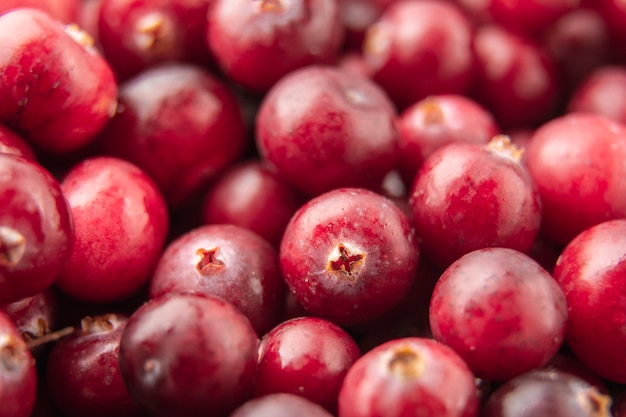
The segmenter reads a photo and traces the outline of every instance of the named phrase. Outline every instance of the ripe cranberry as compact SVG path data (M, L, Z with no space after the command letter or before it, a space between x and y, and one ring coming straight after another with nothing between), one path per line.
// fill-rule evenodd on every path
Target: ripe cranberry
M27 343L40 338L48 334L55 329L58 319L58 309L56 293L50 287L39 293L5 305L0 305L0 310L2 310L9 316L16 326L22 337ZM41 350L34 350L31 348L31 353L38 354Z
M626 383L626 363L620 358L626 346L626 335L623 331L626 325L626 293L622 290L626 285L626 256L626 219L617 219L598 224L587 229L574 238L564 249L555 267L553 274L566 295L569 311L569 320L567 332L567 344L581 362L603 378L620 383Z
M207 17L208 21L206 36L207 42L219 65L228 78L250 90L261 93L267 91L281 78L296 69L315 64L332 64L337 57L344 37L344 29L340 21L339 8L336 0L213 0Z
M18 134L9 129L4 126L0 125L0 153L7 154L11 154L23 157L30 160L36 161L36 156L30 144Z
M471 46L473 29L469 20L454 3L431 0L422 1L398 1L390 5L383 14L367 31L363 47L363 54L372 74L373 79L380 84L399 107L404 108L432 94L462 94L467 92L474 75L474 60Z
M258 340L253 328L243 314L232 305L218 298L196 294L173 293L149 301L132 314L123 333L120 345L120 366L124 380L132 396L154 416L200 416L227 417L233 410L251 397L257 359Z
M476 55L478 74L472 93L495 117L502 128L508 129L522 127L530 127L543 122L553 116L557 112L562 89L560 74L554 61L535 43L502 27L495 25L486 25L477 29L473 42Z
M0 216L0 303L10 303L25 297L32 296L51 286L70 257L74 232L70 208L59 183L48 171L35 162L18 156L7 154L0 154L0 206L2 210Z
M546 365L560 348L565 336L567 316L567 304L562 290L549 273L530 257L512 249L504 248L486 248L469 253L457 260L441 275L434 289L430 304L430 325L435 339L449 346L462 357L477 377L497 381L506 381L532 369Z
M364 354L350 369L344 380L339 396L339 417L399 417L413 415L429 415L443 417L478 417L478 397L474 377L465 363L452 349L431 339L421 338L400 338L385 343Z
M606 382L594 372L584 365L567 349L562 349L542 369L555 370L572 374L584 380L595 387L602 393L608 393L609 391Z
M297 209L305 202L305 198L297 192L262 161L255 159L240 163L225 170L221 176L211 185L204 198L202 209L202 221L207 224L234 224L248 229L256 233L278 248L284 231L288 222Z
M91 142L111 118L116 108L117 85L110 67L92 46L92 39L84 32L72 25L65 27L44 12L33 9L15 9L0 16L0 42L3 46L0 52L0 76L4 80L0 86L0 94L3 98L0 104L0 122L19 132L36 147L56 153L63 153L80 148Z
M538 128L527 145L525 157L525 164L538 188L542 204L542 234L551 241L564 246L580 232L593 225L609 219L626 217L626 167L623 162L626 158L626 131L623 126L604 117L591 114L572 113L554 119Z
M284 322L275 327L261 339L254 393L256 397L274 393L290 393L304 397L322 406L330 412L335 413L337 408L337 400L340 388L347 371L361 355L357 344L347 332L332 322L320 318L310 317L299 317Z
M55 19L68 24L75 23L78 11L81 6L81 0L3 0L0 6L0 14L6 11L16 8L31 8L38 9L45 12Z
M46 368L46 381L49 394L55 405L68 417L82 417L86 416L101 417L115 416L126 417L142 416L142 411L130 396L123 381L118 362L120 340L128 317L112 314L83 318L80 326L73 333L57 342L53 347L48 358Z
M209 180L241 155L246 144L244 126L240 109L232 93L225 85L206 70L189 64L173 63L153 67L120 85L118 112L101 135L100 142L104 153L128 160L146 172L157 184L171 207L182 205Z
M291 417L295 416L304 417L333 417L330 413L317 404L298 395L285 393L276 393L272 394L268 394L262 397L249 400L236 409L229 417Z
M35 366L35 360L26 346L16 326L6 314L0 311L0 402L1 406L0 413L3 417L28 417L33 409L36 396L37 376Z
M412 105L401 114L398 121L398 127L400 135L400 166L405 184L411 185L419 168L423 163L434 151L447 144L457 142L464 142L485 145L501 131L491 113L471 98L459 95L432 95Z
M287 227L280 248L280 264L284 279L300 304L310 313L330 320L341 325L352 325L366 322L384 313L400 302L408 291L416 275L419 256L416 237L409 219L392 201L378 194L364 189L340 188L313 198L297 211Z
M486 247L507 247L523 252L529 252L538 233L541 219L541 204L535 184L519 160L522 151L510 143L506 136L497 136L485 146L465 143L455 143L442 147L427 159L418 173L412 187L409 201L418 235L422 241L421 247L428 258L438 265L446 267L466 253Z
M339 10L341 20L346 30L346 38L345 43L348 48L354 50L360 50L367 30L370 26L376 22L387 8L397 0L338 0Z
M591 73L577 88L570 99L568 106L568 111L572 113L580 112L589 113L600 115L618 122L626 123L626 68L622 66L603 66Z
M94 157L83 161L72 168L62 182L63 190L69 202L74 220L75 238L70 260L59 275L56 284L64 292L80 300L99 302L119 301L130 296L146 282L161 253L168 230L168 212L164 201L155 184L137 167L120 159L108 157Z
M206 27L206 16L209 6L214 0L108 0L102 2L98 20L98 39L106 57L119 79L125 80L156 64L168 61L181 61L208 64L211 60L204 38Z
M377 187L383 178L397 163L398 137L395 121L396 114L392 104L382 90L371 80L354 76L331 67L312 66L292 72L278 82L263 99L256 122L256 144L263 158L276 168L278 175L305 193L316 195L341 187Z
M601 393L594 387L582 379L565 372L554 370L544 370L540 369L528 372L513 379L498 387L492 394L486 403L481 416L488 417L611 417L610 406L610 397Z
M238 307L250 321L258 334L262 335L278 323L283 313L285 294L285 285L280 272L277 250L262 238L249 230L230 224L200 226L188 231L169 244L161 256L150 282L149 294L152 299L167 293L177 291L183 292L192 291L220 297Z

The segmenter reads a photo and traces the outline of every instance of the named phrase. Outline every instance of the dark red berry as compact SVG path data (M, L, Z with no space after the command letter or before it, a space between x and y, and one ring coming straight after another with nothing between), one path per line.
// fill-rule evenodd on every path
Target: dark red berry
M319 405L299 395L284 393L274 393L265 395L261 397L252 399L243 404L234 411L229 417L291 417L295 416L304 417L332 417L332 415Z

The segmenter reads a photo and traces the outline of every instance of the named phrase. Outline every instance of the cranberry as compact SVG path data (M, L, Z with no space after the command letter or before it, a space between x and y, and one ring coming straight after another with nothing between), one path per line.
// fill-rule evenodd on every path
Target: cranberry
M398 0L338 0L340 16L343 24L346 30L346 44L349 49L356 50L360 50L367 30L372 24L376 22L387 8Z
M557 262L553 274L566 295L569 312L569 320L567 332L567 344L582 363L599 375L609 380L626 384L626 364L620 357L626 346L626 335L623 331L626 325L626 294L623 290L626 286L625 261L626 219L617 219L598 224L583 231L566 246Z
M473 40L477 63L479 69L472 93L496 118L502 128L508 129L520 127L530 127L541 123L556 114L563 88L557 65L537 44L500 26L494 25L484 25L477 30Z
M277 83L264 98L259 111L256 126L256 144L263 158L277 170L278 175L305 193L316 195L341 187L377 187L383 178L397 163L398 135L395 125L396 114L392 104L382 90L370 80L352 75L331 67L313 66L291 72Z
M281 323L262 338L259 350L259 360L255 382L255 395L260 396L275 393L290 393L304 397L322 406L330 412L336 413L338 393L347 371L361 355L357 344L347 332L332 322L320 318L310 317L299 317Z
M605 417L611 417L609 397L599 392L584 380L565 372L554 370L534 370L519 376L507 382L496 389L487 401L481 415L485 417Z
M93 41L89 36L74 25L64 27L46 13L33 9L15 9L0 16L0 42L3 46L1 53L0 75L3 81L0 87L0 95L4 98L0 104L0 121L19 132L36 147L56 153L63 153L80 148L92 141L110 119L116 108L117 83L109 66L92 45Z
M70 24L76 21L78 11L81 6L81 0L3 0L0 6L0 13L16 8L34 8L45 12L54 18L64 23Z
M59 183L48 171L35 162L18 156L7 154L0 154L0 205L3 209L0 215L0 303L9 303L39 293L53 284L62 268L68 263L71 254L74 231L70 209Z
M135 164L153 178L171 206L181 206L212 178L241 155L246 144L244 126L240 109L232 93L225 85L206 70L190 64L172 63L152 67L120 85L120 106L116 115L101 135L100 142L104 153L125 159Z
M400 135L400 165L405 183L411 185L419 168L423 163L434 151L447 144L457 142L462 142L478 144L486 144L501 131L491 113L471 98L459 95L432 95L412 105L401 114L398 121L398 127Z
M416 275L419 256L416 237L409 219L392 201L376 193L364 189L340 188L313 198L298 210L288 225L280 247L280 264L284 279L298 301L309 313L331 320L340 325L352 325L366 322L384 313L400 302L408 291Z
M306 417L333 417L330 413L317 404L298 395L286 393L276 393L272 394L268 394L262 397L249 400L236 409L229 417L291 417L295 416Z
M541 219L541 204L535 184L520 162L521 151L504 136L497 136L485 146L465 143L454 143L443 147L426 160L416 177L410 193L410 203L418 236L422 241L421 247L429 259L444 268L466 253L486 247L506 247L529 253L538 232Z
M376 416L395 417L414 415L429 415L443 417L461 416L466 417L478 417L478 397L474 377L465 363L452 349L431 339L419 338L400 338L382 344L363 355L349 370L344 380L339 396L339 417L372 417Z
M150 297L155 298L169 292L178 291L192 291L218 296L238 307L251 322L258 334L262 335L278 323L283 313L285 294L285 285L280 272L277 250L261 237L246 229L230 224L208 225L195 228L187 232L169 244L160 258L150 282Z
M152 66L167 61L182 61L206 64L212 61L204 38L206 27L206 16L209 6L215 0L108 0L102 2L99 12L97 37L107 59L117 75L122 80L131 77Z
M367 31L363 47L363 54L372 74L373 79L381 85L400 108L404 108L432 94L462 94L468 91L474 75L474 62L472 48L472 26L469 20L454 3L435 0L397 1L390 5L383 14Z
M281 78L296 69L315 64L332 64L337 57L344 37L344 29L341 24L337 0L260 0L256 1L242 0L214 0L209 12L206 38L208 44L223 72L232 80L250 90L261 93L266 91Z
M240 163L225 170L221 176L211 185L204 198L202 210L202 221L207 224L221 224L229 223L244 227L258 234L276 247L278 247L287 224L294 213L306 200L262 161L255 159Z
M24 342L16 326L6 314L0 311L0 403L2 407L0 411L2 417L29 417L35 403L37 384L37 377L34 359Z
M435 339L449 346L462 357L477 377L499 381L506 381L532 369L546 365L560 348L565 336L567 316L567 305L563 292L550 274L531 258L524 254L508 248L486 248L469 253L457 260L441 275L435 287L430 304L430 325Z
M218 298L196 294L172 293L147 302L133 313L128 322L120 343L120 366L124 380L132 396L154 416L228 416L233 410L251 397L257 359L258 340L253 328L243 314L232 305Z
M34 161L37 159L33 149L28 142L16 133L4 126L0 125L0 153L5 153L20 156Z
M626 131L623 126L604 117L591 114L572 113L554 119L544 124L534 134L526 147L525 164L538 188L542 204L542 235L561 246L566 244L579 233L591 226L607 220L626 216L626 167L623 163L626 158Z
M62 182L63 190L69 202L74 219L75 239L70 259L61 272L56 281L57 286L64 292L80 300L96 302L113 302L129 297L146 282L161 253L168 230L168 213L164 200L153 182L137 167L120 159L108 157L94 157L83 161L72 168Z
M142 415L142 411L130 396L122 378L118 363L120 339L128 318L114 314L102 315L104 316L88 317L82 320L80 326L73 333L57 342L53 347L48 358L46 367L47 389L52 400L65 416L72 417L86 416L101 417L107 416L133 417Z
M577 88L574 92L569 102L568 111L572 113L582 112L596 114L622 123L626 123L626 68L622 66L603 66L592 72Z

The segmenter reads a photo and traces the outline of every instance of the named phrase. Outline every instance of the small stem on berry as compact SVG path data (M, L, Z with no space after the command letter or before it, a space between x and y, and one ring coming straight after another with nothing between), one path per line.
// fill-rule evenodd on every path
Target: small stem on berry
M489 149L499 155L508 158L517 162L521 161L521 159L524 153L524 149L514 144L511 140L509 136L505 135L496 135L491 139L487 145L488 149Z
M75 329L72 325L67 327L45 335L32 340L26 341L26 347L31 351L36 348L45 344L57 341L66 336L74 332Z

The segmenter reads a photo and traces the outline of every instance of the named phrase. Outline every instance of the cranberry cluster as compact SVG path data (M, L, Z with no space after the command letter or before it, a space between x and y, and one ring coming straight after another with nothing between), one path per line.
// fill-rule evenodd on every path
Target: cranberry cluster
M416 417L626 417L626 29L626 2L615 0L3 0L0 13L0 417Z

